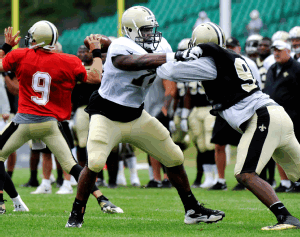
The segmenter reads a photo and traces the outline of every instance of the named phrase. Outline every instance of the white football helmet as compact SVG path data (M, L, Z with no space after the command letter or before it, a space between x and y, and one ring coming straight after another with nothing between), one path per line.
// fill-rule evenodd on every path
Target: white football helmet
M191 39L190 38L187 38L183 39L179 42L177 50L181 51L185 50L189 48L189 43Z
M55 48L55 45L58 39L58 31L54 24L48 21L44 20L36 22L28 31L28 35L25 38L25 43L26 47L32 48L35 47L41 47L45 49L50 50ZM33 42L37 43L36 44L32 45Z
M292 28L289 32L289 41L293 40L294 39L300 40L300 26L296 26ZM295 46L297 45L292 45L292 49L294 53L295 51L295 54L299 54L300 52L300 47L297 46L299 45ZM299 44L298 42L295 44Z
M245 46L245 51L247 55L249 55L257 53L257 49L259 41L263 39L263 36L256 34L252 34L254 35L249 36L246 41Z
M161 40L162 34L156 31L158 26L159 26L156 20L155 16L152 11L145 7L141 6L135 6L128 9L123 13L122 18L122 33L134 41L143 48L154 51L158 46Z
M190 43L190 47L196 46L198 44L211 42L216 44L224 48L226 47L226 40L224 32L221 28L221 27L214 23L210 22L206 22L199 25L193 30L192 37Z
M273 42L277 40L280 40L285 42L287 41L289 37L289 33L285 31L278 31L274 33L271 39L272 39L272 43Z

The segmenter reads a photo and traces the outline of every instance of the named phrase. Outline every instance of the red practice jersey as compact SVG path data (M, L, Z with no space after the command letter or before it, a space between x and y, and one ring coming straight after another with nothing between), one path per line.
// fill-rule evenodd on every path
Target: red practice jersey
M71 94L77 80L78 81L86 82L87 78L86 70L82 64L81 60L75 56L67 54L47 52L41 50L37 50L25 48L15 49L6 55L2 62L5 71L14 71L19 82L19 92L18 113L32 114L34 115L55 117L59 121L70 119L71 111Z

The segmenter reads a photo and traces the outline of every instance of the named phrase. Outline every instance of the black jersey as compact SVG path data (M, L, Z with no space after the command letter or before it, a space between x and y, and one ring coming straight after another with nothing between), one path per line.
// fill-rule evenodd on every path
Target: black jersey
M196 81L194 82L189 82L188 85L191 96L191 107L202 107L210 105L210 103L207 99L207 97L205 93L205 91L203 87L201 82L200 81Z
M201 44L199 45L203 51L202 57L206 57L208 56L212 57L215 63L217 71L217 76L215 80L207 81L202 81L202 84L205 89L206 94L209 100L213 107L211 111L211 115L216 115L218 111L224 110L228 108L250 95L259 90L258 82L254 78L250 69L243 57L230 50L225 49L215 44L211 43Z

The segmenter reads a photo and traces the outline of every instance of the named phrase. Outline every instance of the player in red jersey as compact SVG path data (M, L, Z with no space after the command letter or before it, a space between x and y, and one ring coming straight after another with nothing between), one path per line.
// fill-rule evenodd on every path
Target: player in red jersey
M27 48L13 50L0 61L0 71L14 71L19 82L19 103L18 112L11 123L8 124L0 134L0 205L5 208L3 200L3 188L5 180L4 162L11 153L16 150L29 140L38 141L43 141L55 156L58 160L64 170L74 176L77 181L82 168L76 162L73 157L63 130L59 122L69 118L71 110L71 93L73 88L78 80L83 82L92 83L100 83L101 79L102 67L100 37L93 35L87 37L94 60L90 72L87 73L79 58L72 55L55 53L51 51L57 42L58 34L56 27L50 22L46 21L39 21L30 28L25 39ZM92 192L104 212L124 212L114 205L105 197L95 185ZM10 26L5 32L6 43L2 46L2 50L7 53L19 42L18 33L12 37L12 29Z

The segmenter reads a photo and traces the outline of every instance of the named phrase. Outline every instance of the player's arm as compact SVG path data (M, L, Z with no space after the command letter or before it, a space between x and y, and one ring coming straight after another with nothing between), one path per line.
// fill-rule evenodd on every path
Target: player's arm
M184 61L199 58L202 54L202 49L196 45L195 47L182 51L178 51L175 53L153 53L141 55L137 55L133 54L129 55L118 55L112 58L112 62L115 67L122 70L127 71L135 71L151 69L155 69L163 64L167 62L174 61Z
M172 100L176 98L177 90L176 83L168 80L164 80L163 78L162 82L165 89L165 95L164 106L162 107L162 111L165 116L167 116L167 113L170 107Z
M87 73L87 79L86 83L95 84L99 84L101 81L102 74L102 70L101 47L100 40L99 36L93 35L89 35L91 36L87 36L86 39L88 41L90 48L90 52L94 53L93 54L93 64L92 64L90 69Z
M11 79L9 75L5 72L4 76L6 85L9 92L15 96L18 96L19 92L19 84L18 80L15 75L12 79Z
M18 44L21 38L22 37L18 37L18 36L20 32L19 30L15 35L12 35L12 33L13 27L7 27L9 28L5 28L5 33L4 31L5 39L5 43L2 47L0 51L0 72L4 72L3 63L2 64L2 59L12 48Z

